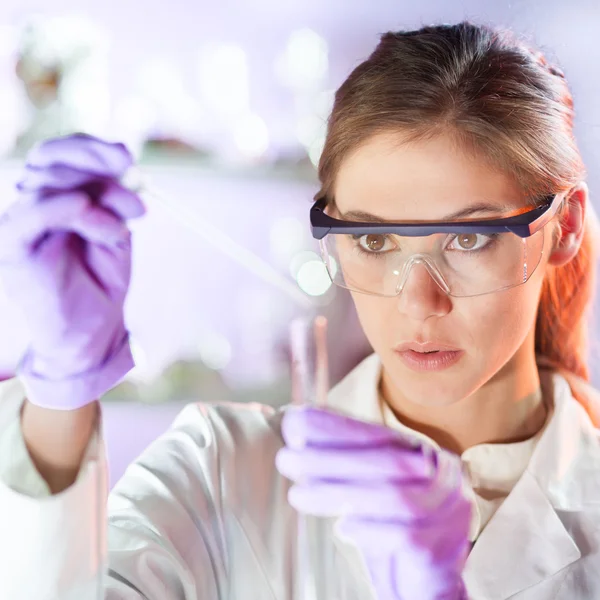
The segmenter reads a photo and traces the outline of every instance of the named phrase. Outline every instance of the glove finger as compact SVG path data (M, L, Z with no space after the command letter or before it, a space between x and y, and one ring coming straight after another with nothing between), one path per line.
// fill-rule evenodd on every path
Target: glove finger
M104 289L114 302L123 303L129 287L131 276L131 263L130 240L131 235L129 231L122 243L111 245L92 244L88 247L86 255L86 262L99 280L103 283Z
M146 208L141 199L137 194L114 181L109 184L99 200L100 205L110 210L116 215L123 220L138 218L146 214Z
M435 472L435 465L432 455L426 455L419 451L398 446L393 440L374 447L364 448L350 448L342 450L327 448L317 448L307 447L301 450L282 448L276 456L276 464L280 473L294 481L303 481L309 479L339 479L365 483L385 480L392 482L427 480L431 478Z
M407 525L397 522L369 520L352 516L343 516L334 524L334 531L340 538L354 544L361 549L362 553L373 558L381 558L392 554L401 548L405 536L405 532L400 533L400 529L416 527L412 524Z
M429 518L436 512L446 510L446 503L453 499L457 491L437 488L430 482L414 482L401 484L385 482L374 484L337 481L313 480L294 485L289 491L288 496L289 503L300 512L317 516L331 516L352 515L378 519L398 520L410 523L420 519Z
M110 180L104 173L87 170L80 170L64 164L55 164L45 167L39 167L26 165L23 176L16 186L19 191L24 192L38 192L44 190L69 190L81 187L93 181L102 180Z
M442 560L458 560L462 551L469 545L468 536L471 512L469 504L456 499L445 511L435 513L428 519L408 524L397 521L369 519L352 515L344 516L335 523L335 531L343 538L350 540L362 549L364 553L374 557L386 555L409 548L423 547L431 557L431 562Z
M395 442L404 445L408 448L417 448L421 446L420 440L402 434L390 428L378 424L361 421L334 411L310 406L288 407L282 421L282 431L283 437L289 447L297 449L307 446L340 448L370 446L390 442Z
M86 193L79 191L72 191L50 198L43 199L37 202L24 202L13 205L0 221L0 258L7 259L21 258L29 253L33 246L53 231L72 231L91 241L104 242L116 242L123 239L126 234L126 225L109 211L93 206Z
M98 138L84 134L75 134L64 137L50 139L34 147L27 156L27 163L35 167L44 168L57 164L62 164L81 171L99 173L106 177L120 178L133 163L133 157L124 144L108 142Z
M51 230L67 223L87 209L90 205L90 200L84 192L73 191L50 199L39 200L38 195L32 195L12 205L0 218L0 257L5 259L19 257L29 252L30 246Z
M125 222L108 210L97 206L91 206L90 208L74 218L63 230L67 230L78 234L83 238L90 242L103 245L113 245L122 244L129 235L129 231Z
M146 209L139 196L119 183L118 181L107 179L98 180L95 174L74 170L70 167L66 167L61 164L38 171L34 171L28 168L29 177L21 181L17 186L22 193L32 196L38 195L45 190L58 190L73 191L80 187L93 198L98 198L99 204L111 209L116 215L123 219L135 218L145 215Z

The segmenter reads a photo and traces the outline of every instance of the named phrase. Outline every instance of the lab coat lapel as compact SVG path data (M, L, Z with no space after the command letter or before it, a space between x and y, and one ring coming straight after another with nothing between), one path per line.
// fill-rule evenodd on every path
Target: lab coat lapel
M550 577L579 558L581 553L560 520L553 506L532 475L526 471L480 535L469 556L462 576L473 599L503 600Z
M538 442L526 471L480 535L469 556L463 574L470 596L475 600L503 600L550 577L580 558L582 553L559 517L560 511L571 512L583 511L600 496L600 482L597 476L597 466L600 461L600 449L597 432L581 404L573 398L569 384L561 375L541 372L542 384L555 399L554 414Z

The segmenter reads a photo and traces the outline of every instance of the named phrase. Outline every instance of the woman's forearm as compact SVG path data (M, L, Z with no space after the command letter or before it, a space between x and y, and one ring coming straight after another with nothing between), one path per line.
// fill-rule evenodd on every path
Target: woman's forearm
M48 485L53 494L59 493L73 484L79 471L84 454L93 432L98 414L98 402L96 401L76 410L57 410L38 407L26 400L21 415L22 432L27 449L35 466Z

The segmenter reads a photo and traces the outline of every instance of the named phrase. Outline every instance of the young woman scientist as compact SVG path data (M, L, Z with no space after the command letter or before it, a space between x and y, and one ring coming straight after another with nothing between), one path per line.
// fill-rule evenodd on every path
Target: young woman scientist
M80 135L48 142L31 152L19 189L20 197L1 220L0 243L4 288L28 316L34 338L15 379L3 383L1 403L0 498L1 598L16 600L96 599L127 600L269 600L293 598L297 582L296 510L328 518L323 542L336 557L334 577L349 599L587 600L600 597L600 453L597 393L586 383L585 316L593 288L594 259L584 167L574 139L572 97L562 74L508 33L467 23L385 34L371 56L354 70L337 92L319 170L321 190L311 211L312 229L334 282L351 290L362 326L375 351L329 393L330 411L308 407L277 411L264 406L189 405L166 433L130 467L105 504L106 476L98 399L133 367L122 311L130 276L131 243L126 221L145 212L138 198L118 183L132 160L125 147Z

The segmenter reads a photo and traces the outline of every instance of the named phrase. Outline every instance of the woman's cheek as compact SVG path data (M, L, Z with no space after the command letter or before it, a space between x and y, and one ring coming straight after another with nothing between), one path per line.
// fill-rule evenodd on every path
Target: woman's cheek
M402 335L401 324L398 323L400 316L396 306L397 298L386 298L370 296L364 294L352 293L353 298L359 321L368 340L376 352L380 352L388 349L394 346L399 340L392 337Z
M469 312L469 327L476 346L485 354L491 353L490 364L497 362L505 362L518 350L535 325L538 303L535 289L529 289L527 284L493 294L488 294L489 298L482 296L478 298L481 302L476 306L471 306Z

